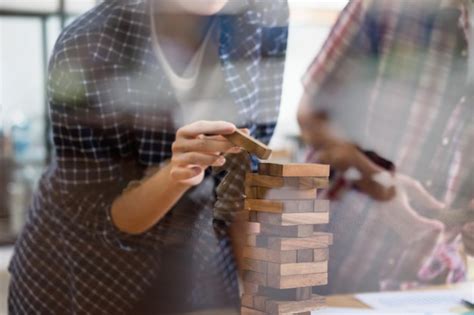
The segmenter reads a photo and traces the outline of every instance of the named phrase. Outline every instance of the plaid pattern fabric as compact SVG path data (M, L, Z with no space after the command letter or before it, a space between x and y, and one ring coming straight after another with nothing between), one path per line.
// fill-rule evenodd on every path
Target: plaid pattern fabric
M174 126L170 108L179 106L170 84L161 70L152 49L149 11L146 0L108 0L81 16L62 33L56 45L50 65L49 94L55 156L40 182L25 228L16 245L15 254L10 267L12 281L9 298L10 314L127 314L150 293L150 299L167 301L163 291L149 292L168 272L162 269L165 254L176 249L178 257L188 257L185 264L192 272L180 283L189 287L181 292L180 306L192 307L237 298L237 287L233 260L224 224L214 224L215 187L220 178L209 173L203 183L186 194L165 218L147 233L137 236L126 235L114 228L109 211L114 200L130 182L141 179L149 168L158 166L171 157L171 148L178 126ZM269 142L276 124L280 101L287 39L288 8L285 0L250 0L247 9L240 14L217 16L220 32L219 53L228 88L236 103L243 121L252 134L264 142ZM243 169L226 180L238 183L244 175Z
M472 145L474 139L472 89L467 86L467 42L462 17L465 7L462 1L423 0L419 1L401 0L352 0L341 14L322 50L311 65L303 79L304 86L314 101L314 108L327 110L334 125L362 148L373 150L396 164L398 170L418 180L435 196L453 208L466 209L474 196ZM381 282L388 279L399 284L406 280L429 284L416 276L418 266L412 266L415 270L412 278L406 274L393 275L392 271L409 267L404 260L412 245L405 243L382 221L379 206L358 192L348 192L341 201L333 202L332 232L336 235L331 255L329 290L333 292L371 291L380 289ZM447 280L440 275L430 283ZM422 214L431 215L427 209L417 208ZM461 279L458 268L456 279Z

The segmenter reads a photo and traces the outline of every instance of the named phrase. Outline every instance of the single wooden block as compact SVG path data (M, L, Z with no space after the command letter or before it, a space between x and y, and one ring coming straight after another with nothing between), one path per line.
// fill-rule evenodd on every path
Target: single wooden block
M314 225L310 224L292 225L285 226L268 224L261 224L260 227L261 234L269 236L290 237L308 237L312 235L314 231Z
M242 269L245 270L252 271L260 273L267 273L267 262L253 259L249 258L244 258L242 264Z
M259 285L254 283L243 281L242 284L243 288L243 292L246 294L251 295L256 295L259 291Z
M266 296L254 295L253 300L253 308L260 311L265 311L266 309L266 302L269 298Z
M245 198L248 199L260 199L256 196L258 196L257 189L257 187L253 187L245 186L245 192L244 190Z
M317 295L313 295L311 299L302 301L289 301L267 300L266 305L266 312L269 314L292 314L296 313L309 312L321 308L325 306L325 298Z
M246 245L250 247L264 247L266 248L268 246L259 246L257 245L258 241L258 239L260 235L256 234L250 234L252 235L247 235L246 240Z
M243 274L243 280L247 282L258 284L260 286L266 286L267 284L268 278L266 273L260 273L253 271L245 270Z
M250 219L250 212L247 210L244 210L240 211L236 211L234 214L234 222L248 222Z
M275 288L284 289L304 287L314 286L318 286L327 285L328 275L327 273L318 273L314 274L294 275L283 276L275 275L266 278L266 286Z
M274 188L281 188L304 189L318 189L327 188L329 183L328 178L322 177L281 177L262 175L255 173L247 173L245 182L246 186L252 187L253 186L259 187Z
M288 250L309 249L313 249L326 248L333 244L333 238L332 234L328 233L316 232L311 237L297 238L271 237L266 237L262 235L252 235L256 238L253 246L264 247L274 250ZM261 246L258 244L264 244L267 246Z
M250 247L245 247L243 250L243 257L267 262L284 263L297 263L296 251L277 251L269 250L264 248Z
M297 250L297 263L304 263L313 262L314 260L314 250L312 249L299 249L301 250Z
M317 189L306 189L302 190L284 189L275 188L255 187L249 187L245 189L252 190L252 195L254 199L275 200L315 200L317 196Z
M328 248L324 248L326 249L315 249L313 253L313 261L316 262L328 261L329 259L329 252Z
M262 175L284 177L322 177L326 178L329 177L330 171L329 165L315 164L310 163L306 164L300 164L296 163L288 164L266 163L261 163L259 167L259 174Z
M304 287L288 289L277 289L263 286L259 286L258 294L254 294L255 297L260 296L264 296L268 299L275 300L294 301L298 301L311 299L312 295L312 287ZM262 310L261 307L257 309Z
M323 262L319 262L295 263L287 264L267 263L266 269L268 274L274 274L282 276L295 275L300 275L320 273L328 273L328 261Z
M246 307L242 306L244 307L241 307L241 315L268 315L267 313L253 309Z
M261 227L260 223L254 222L245 222L243 223L242 224L243 232L246 234L259 234L261 231Z
M314 225L319 224L329 224L329 213L286 213L278 214L274 213L258 212L257 217L257 222L265 224L279 225L284 226L293 226L303 224L310 224Z
M320 212L329 212L329 200L274 200L254 199L250 198L245 200L244 207L247 210L275 213L297 213Z
M272 151L268 146L256 139L247 134L241 130L235 130L237 131L230 135L225 135L226 139L233 144L242 148L248 152L255 155L261 159L266 160L271 157Z
M253 299L253 295L245 294L243 294L241 298L241 305L246 307L253 308L254 306Z

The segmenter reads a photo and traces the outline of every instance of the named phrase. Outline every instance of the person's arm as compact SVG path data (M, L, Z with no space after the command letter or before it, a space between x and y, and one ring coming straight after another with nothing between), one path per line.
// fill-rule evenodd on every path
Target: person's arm
M225 163L225 159L221 154L231 152L237 152L241 151L220 135L232 134L236 128L233 124L225 122L214 122L200 121L186 126L178 130L176 140L173 145L173 156L170 162L154 175L146 180L138 187L121 195L113 204L111 212L113 221L118 229L129 234L141 234L153 227L177 202L190 187L197 185L203 180L205 170L210 166L221 166Z

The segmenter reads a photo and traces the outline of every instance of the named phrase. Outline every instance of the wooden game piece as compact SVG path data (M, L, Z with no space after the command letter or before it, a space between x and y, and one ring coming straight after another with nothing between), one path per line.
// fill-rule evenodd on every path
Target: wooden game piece
M286 226L293 226L303 224L314 224L312 225L321 224L325 224L329 223L329 213L284 213L280 214L263 212L258 212L256 221L260 223L267 224Z
M267 313L256 310L246 307L241 307L241 315L268 315Z
M300 164L296 163L290 164L265 163L261 163L259 167L259 174L262 175L284 177L329 177L329 173L330 169L329 165L315 164L310 163L306 164Z
M269 236L292 237L307 237L312 235L314 227L312 224L308 224L294 225L285 226L266 224L261 224L260 227L261 234Z
M246 234L259 234L261 231L261 227L260 223L254 222L244 222L246 223L242 223L243 232Z
M266 302L269 298L267 296L255 295L254 294L253 301L253 308L260 311L265 311L266 309Z
M297 250L297 263L306 263L313 262L314 260L314 250L312 249L299 249L301 250Z
M281 301L269 299L266 302L266 313L271 314L292 314L297 313L308 312L324 307L325 302L325 298L317 295L313 295L311 299L302 301Z
M266 248L266 246L259 246L257 245L257 241L259 236L258 234L251 234L246 236L246 245L250 247L264 247Z
M234 222L249 222L250 218L250 212L247 210L244 210L240 211L236 211L234 214Z
M252 154L254 154L261 159L266 160L271 156L272 150L268 146L256 139L247 134L241 130L237 129L233 134L229 135L225 135L226 139L233 144L242 148Z
M283 200L281 199L290 200L312 200L316 199L317 193L317 189L294 190L288 189L269 188L261 187L251 187L246 189L251 190L252 197L253 199L276 200Z
M243 252L243 257L267 262L284 263L297 263L296 251L277 251L269 250L264 248L250 247L244 247Z
M241 298L241 302L242 306L243 306L247 307L252 308L254 307L253 296L254 295L247 294L243 294Z
M287 289L277 289L263 286L259 286L258 293L254 294L256 298L258 296L264 296L268 298L266 299L277 300L295 301L306 300L311 299L312 295L312 287L303 287Z
M275 213L297 213L320 212L329 212L329 201L325 200L272 200L254 199L250 198L245 200L244 205L244 209L249 210L266 212Z
M253 259L248 258L244 258L243 260L242 269L256 272L261 273L267 273L267 269L268 263L264 261L261 261Z
M259 187L272 188L307 189L318 189L327 188L329 183L328 179L324 177L281 177L262 175L255 173L246 173L245 186L252 187L254 186Z
M243 281L242 285L243 287L243 292L246 294L252 295L256 295L259 291L259 287L257 284L249 282Z
M333 237L331 233L327 233L315 232L311 237L297 238L268 237L261 235L255 235L255 241L253 246L264 247L274 250L287 250L310 249L326 248L333 243ZM260 246L264 241L266 246Z
M266 286L268 281L268 278L266 273L260 273L253 271L245 270L243 274L243 279L244 281L257 284L261 286Z
M282 276L278 275L274 275L266 278L266 286L275 288L284 289L304 287L315 286L327 285L328 276L327 273L317 273L313 274L295 275ZM258 283L262 286L263 284Z
M257 187L253 187L245 186L245 192L244 190L245 198L248 199L260 199L256 196L258 196Z
M327 273L323 273L319 274L310 274L300 275L280 276L276 276L268 277L267 279L266 286L281 289L297 288L301 287L316 286L320 286L327 285Z
M329 259L329 252L328 248L324 248L322 249L314 249L313 256L313 261L316 262L328 261Z
M285 264L267 263L266 269L268 274L276 274L281 276L296 275L312 274L317 273L328 273L328 261L323 262L315 262L299 263Z

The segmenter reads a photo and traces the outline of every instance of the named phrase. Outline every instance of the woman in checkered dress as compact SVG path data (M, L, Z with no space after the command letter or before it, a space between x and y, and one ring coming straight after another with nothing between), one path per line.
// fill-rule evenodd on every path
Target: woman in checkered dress
M276 124L280 101L287 37L288 8L285 0L251 0L241 1L215 0L196 1L176 0L107 0L79 18L62 33L55 47L50 65L49 88L50 113L55 156L41 179L23 232L18 240L10 267L12 278L9 297L9 314L158 314L232 305L238 300L236 276L227 229L239 200L247 158L222 137L238 128L248 128L250 133L264 142L269 142ZM217 199L216 188L222 180L222 174L211 173L208 167L223 166L233 171L224 178L227 189L222 189ZM215 121L226 113L228 107L227 122ZM212 121L194 122L205 117Z

